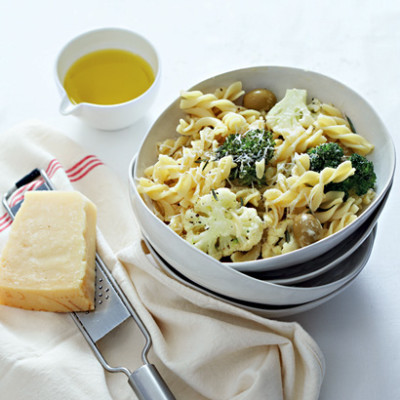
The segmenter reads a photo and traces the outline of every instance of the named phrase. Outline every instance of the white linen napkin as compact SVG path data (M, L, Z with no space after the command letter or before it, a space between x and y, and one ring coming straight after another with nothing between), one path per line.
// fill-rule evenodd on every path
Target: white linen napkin
M57 189L80 191L94 202L98 209L98 226L97 245L98 251L140 316L152 336L153 344L149 357L156 366L177 399L204 400L318 399L325 368L324 359L318 346L299 324L270 320L205 295L173 279L160 270L143 245L141 234L130 205L128 185L119 179L94 155L89 154L66 136L39 122L27 122L0 136L0 190L1 196L19 179L36 167L47 171ZM124 374L112 374L104 371L68 314L27 311L0 305L0 398L6 400L49 399L66 400L126 400L135 398ZM101 348L110 364L127 366L133 370L141 365L142 336L134 324L126 324L102 340ZM0 213L0 251L6 242L11 222L3 209Z

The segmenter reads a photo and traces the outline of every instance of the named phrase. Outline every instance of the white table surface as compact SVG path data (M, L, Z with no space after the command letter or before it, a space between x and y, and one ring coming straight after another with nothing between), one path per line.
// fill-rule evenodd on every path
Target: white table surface
M398 151L400 147L399 119L400 111L400 2L385 0L377 1L338 0L334 1L231 1L86 0L52 1L48 0L24 1L0 0L0 134L21 121L38 119L62 131L100 158L127 181L128 165L142 137L160 112L184 89L212 75L236 68L255 65L280 65L301 67L323 73L341 81L356 90L374 106L391 133ZM366 267L352 285L337 297L316 309L284 319L298 322L315 338L326 358L326 374L321 391L321 399L331 400L346 399L359 400L400 399L400 282L399 235L395 233L400 225L398 172L396 175L393 190L378 225L377 237L372 255ZM63 117L57 112L60 100L54 81L54 63L58 50L71 38L87 30L106 26L127 27L144 35L156 46L162 61L162 84L157 100L144 119L133 126L118 132L104 132L89 128L73 116Z

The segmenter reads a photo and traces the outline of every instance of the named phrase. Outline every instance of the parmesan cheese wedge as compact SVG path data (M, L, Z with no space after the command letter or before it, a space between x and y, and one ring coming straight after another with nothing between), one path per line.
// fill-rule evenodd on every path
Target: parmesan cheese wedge
M96 207L91 201L78 192L48 191L31 191L25 193L25 198L13 222L8 240L1 256L0 275L0 304L31 310L61 312L81 311L94 309L94 300L96 221Z

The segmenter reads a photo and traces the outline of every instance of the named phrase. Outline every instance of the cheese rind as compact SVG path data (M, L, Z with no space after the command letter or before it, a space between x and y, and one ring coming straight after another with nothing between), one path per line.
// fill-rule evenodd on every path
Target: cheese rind
M32 310L60 312L94 310L94 300L96 221L96 207L91 201L78 192L48 191L32 191L25 193L25 198L12 225L9 238L2 252L0 271L0 304Z

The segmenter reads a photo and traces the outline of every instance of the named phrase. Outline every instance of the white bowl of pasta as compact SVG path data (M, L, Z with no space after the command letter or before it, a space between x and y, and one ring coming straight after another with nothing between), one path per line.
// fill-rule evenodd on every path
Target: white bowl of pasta
M275 304L277 296L271 294L271 283L255 280L251 293L253 299L255 293L263 294L262 299L262 303L255 303L245 297L230 297L226 295L226 288L221 291L211 291L206 287L202 287L181 274L171 266L167 264L163 258L153 249L150 243L146 243L149 251L152 255L161 269L168 275L181 282L181 283L207 295L240 307L269 318L286 316L309 310L327 301L340 293L351 284L360 273L364 267L368 260L373 246L377 227L375 226L369 234L367 238L354 253L353 255L347 258L345 263L341 263L340 267L337 271L333 271L322 276L315 283L315 279L304 283L307 286L278 287L281 292L285 292L285 304ZM242 293L241 282L235 282L231 279L231 286L237 285L237 289L231 288L231 292ZM272 304L269 303L269 299L272 299ZM306 289L311 286L311 290ZM304 299L309 300L304 303ZM276 289L277 285L272 287Z
M374 110L365 100L351 89L337 81L318 73L287 67L252 67L228 72L206 80L186 91L164 111L146 135L129 172L133 206L144 234L151 244L174 268L200 285L224 277L218 271L227 268L244 272L270 271L287 268L317 258L339 244L360 228L382 201L392 182L395 168L395 151L390 135ZM205 264L212 267L204 277Z
M382 210L380 205L360 229L366 232L363 241L357 241L357 248L343 259L333 268L307 280L290 285L279 284L238 271L222 263L218 266L212 262L204 263L199 271L189 267L197 264L198 260L187 260L184 267L176 263L173 251L167 252L156 244L150 242L147 238L147 232L155 233L151 231L144 231L145 241L150 252L161 269L171 275L180 275L180 282L191 283L193 287L210 295L235 304L245 309L250 305L255 309L266 311L277 308L281 310L299 312L299 309L293 307L300 305L308 309L321 304L321 300L327 297L331 298L350 285L363 269L368 261L374 243L377 219Z

